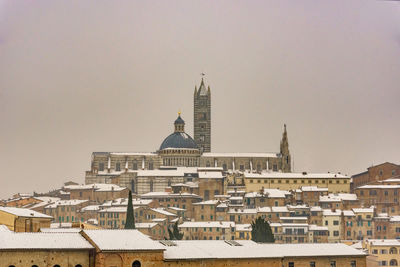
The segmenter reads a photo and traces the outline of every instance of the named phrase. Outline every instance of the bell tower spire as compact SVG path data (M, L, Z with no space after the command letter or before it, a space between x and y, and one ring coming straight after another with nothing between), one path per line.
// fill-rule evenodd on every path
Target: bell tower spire
M284 130L280 144L280 153L282 158L281 167L282 171L285 172L291 172L291 157L289 149L289 145L287 131L286 124L284 124Z
M211 152L211 92L210 87L206 88L204 81L204 73L201 73L201 82L199 88L195 87L194 96L194 138L201 152Z

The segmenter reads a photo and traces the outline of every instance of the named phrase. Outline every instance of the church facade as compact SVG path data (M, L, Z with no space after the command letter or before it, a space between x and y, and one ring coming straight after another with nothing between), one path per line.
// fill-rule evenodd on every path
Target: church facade
M202 78L199 88L195 87L194 94L194 138L185 132L185 123L180 113L174 123L174 131L164 139L157 151L144 153L136 152L92 152L91 169L86 172L85 183L113 183L130 188L134 192L140 194L149 192L162 191L173 183L183 183L196 178L197 168L204 168L213 171L221 171L225 173L259 173L268 171L277 172L291 172L291 160L287 132L285 124L279 152L273 153L218 153L212 152L211 145L211 89L206 87Z

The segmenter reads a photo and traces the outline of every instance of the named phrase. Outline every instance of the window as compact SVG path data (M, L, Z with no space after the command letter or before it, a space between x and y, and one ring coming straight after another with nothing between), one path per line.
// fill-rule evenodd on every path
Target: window
M295 266L294 262L289 262L288 265L288 267L295 267Z
M60 265L55 265L52 267L60 267Z
M121 170L120 163L121 162L117 162L116 165L115 169L116 171L120 171Z
M396 259L392 259L391 261L390 259L390 266L398 266L398 263Z
M151 179L150 184L150 192L153 192L153 188L154 190L153 186L153 182Z
M104 171L104 164L105 163L101 162L99 164L99 171Z
M141 267L141 262L137 260L136 260L132 263L132 267Z
M227 169L227 164L225 163L221 166L223 166L223 170L226 171Z
M356 267L356 261L354 260L350 262L350 267Z
M314 261L310 262L310 267L315 267L316 265Z
M153 162L149 162L149 170L153 170Z
M335 231L333 232L334 236L339 236L339 231Z
M330 261L330 267L336 267L336 261Z
M134 161L132 165L132 169L135 170L137 170L138 169L138 165L136 161Z
M335 220L334 222L333 220L333 225L339 225L339 221Z

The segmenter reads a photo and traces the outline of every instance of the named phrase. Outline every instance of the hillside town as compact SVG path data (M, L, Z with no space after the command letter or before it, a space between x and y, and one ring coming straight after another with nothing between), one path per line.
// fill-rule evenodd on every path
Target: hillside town
M149 180L156 178L177 181L165 187L163 191L151 191L140 194L132 192L135 223L136 229L153 240L164 240L169 238L168 232L176 223L183 236L182 240L251 241L252 223L258 216L268 221L273 232L276 244L343 243L368 252L379 259L380 266L397 266L400 254L400 214L398 198L400 186L400 165L387 162L367 168L365 172L349 176L337 173L290 173L267 171L224 171L222 167L171 167L154 170L138 170L136 175ZM124 229L127 214L128 196L132 189L111 183L79 184L67 181L63 186L48 193L23 194L19 193L8 199L2 200L0 210L0 223L13 232L31 232L54 233L88 231L96 229ZM132 170L126 169L119 173L120 177Z
M358 266L398 266L400 262L400 165L389 162L367 167L365 172L350 175L342 173L293 172L287 126L284 125L279 152L267 153L217 153L211 151L211 92L202 79L199 87L194 90L194 138L185 132L185 123L180 112L173 124L173 132L163 140L158 150L154 152L92 152L90 170L85 172L84 181L69 181L49 192L17 193L11 197L0 201L0 253L12 253L5 257L11 261L4 267L17 267L15 260L19 258L43 260L41 254L34 252L52 249L71 254L68 258L77 263L67 266L149 266L184 266L188 265L200 266L206 260L213 259L212 266L241 266L245 262L254 266ZM274 245L256 242L255 232L256 220L268 223ZM49 259L47 254L47 266L64 266L59 257ZM127 215L132 205L133 220ZM18 254L25 249L34 254ZM130 226L135 230L127 230L128 219ZM142 255L144 250L151 254ZM58 247L51 247L56 242Z

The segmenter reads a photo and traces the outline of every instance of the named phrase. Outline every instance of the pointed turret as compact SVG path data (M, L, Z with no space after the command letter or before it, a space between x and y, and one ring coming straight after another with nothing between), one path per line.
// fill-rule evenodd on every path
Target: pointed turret
M286 124L284 124L284 131L282 137L282 139L280 145L280 153L282 157L282 164L281 168L283 172L291 172L291 158L290 154L289 147L287 132Z

